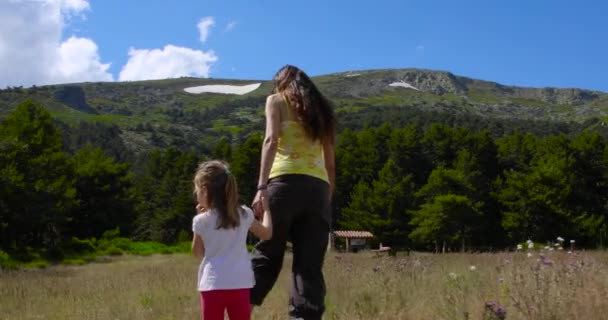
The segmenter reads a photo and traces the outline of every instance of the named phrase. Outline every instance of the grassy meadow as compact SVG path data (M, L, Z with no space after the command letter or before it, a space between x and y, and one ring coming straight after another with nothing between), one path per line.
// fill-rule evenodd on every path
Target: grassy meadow
M605 319L608 312L608 252L546 252L542 257L537 250L530 257L524 252L485 254L432 254L414 253L410 256L376 257L372 253L344 254L331 253L327 256L325 273L328 290L326 319L533 319L538 320L561 319ZM195 286L197 264L193 257L183 254L111 257L104 263L94 263L81 266L54 266L43 269L25 269L14 271L0 271L0 320L32 319L112 319L199 319L199 304ZM280 279L262 307L254 310L254 319L286 319L291 257L287 255Z

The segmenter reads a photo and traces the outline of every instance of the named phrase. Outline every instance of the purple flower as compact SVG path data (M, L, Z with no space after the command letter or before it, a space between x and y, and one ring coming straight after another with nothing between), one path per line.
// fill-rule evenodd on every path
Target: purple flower
M506 318L506 309L501 305L497 305L499 306L495 308L493 312L494 312L494 314L498 319L503 320Z
M505 307L493 301L490 301L485 303L486 313L486 315L489 315L489 319L488 317L487 320L505 320L506 318L506 312L507 314Z

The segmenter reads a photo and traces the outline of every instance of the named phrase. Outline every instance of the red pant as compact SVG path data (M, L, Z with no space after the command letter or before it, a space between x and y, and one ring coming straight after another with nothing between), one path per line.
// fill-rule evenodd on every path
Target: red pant
M250 289L234 289L232 290L214 290L201 292L201 311L203 320L224 320L224 313L226 309L230 320L250 320Z

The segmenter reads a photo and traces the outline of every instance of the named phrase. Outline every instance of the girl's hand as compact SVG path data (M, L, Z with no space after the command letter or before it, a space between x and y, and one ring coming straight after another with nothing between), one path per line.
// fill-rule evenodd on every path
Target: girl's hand
M268 206L268 199L267 190L258 190L254 199L252 203L252 207L254 212L254 215L259 218L263 216L264 210L267 210Z

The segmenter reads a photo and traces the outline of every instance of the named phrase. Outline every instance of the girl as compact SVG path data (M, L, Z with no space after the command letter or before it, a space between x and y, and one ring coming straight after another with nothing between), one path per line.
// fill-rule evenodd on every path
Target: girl
M261 239L269 240L272 236L272 222L268 207L268 202L266 198L262 199L261 204L264 213L262 224L255 219L251 209L238 206L238 193L236 179L230 172L226 164L219 161L208 161L199 165L194 178L194 190L198 202L197 209L198 213L193 219L193 232L192 251L195 256L202 259L199 268L197 285L201 298L201 311L203 320L223 320L226 309L231 320L250 320L249 290L254 284L254 279L251 262L246 245L247 232L250 231Z

